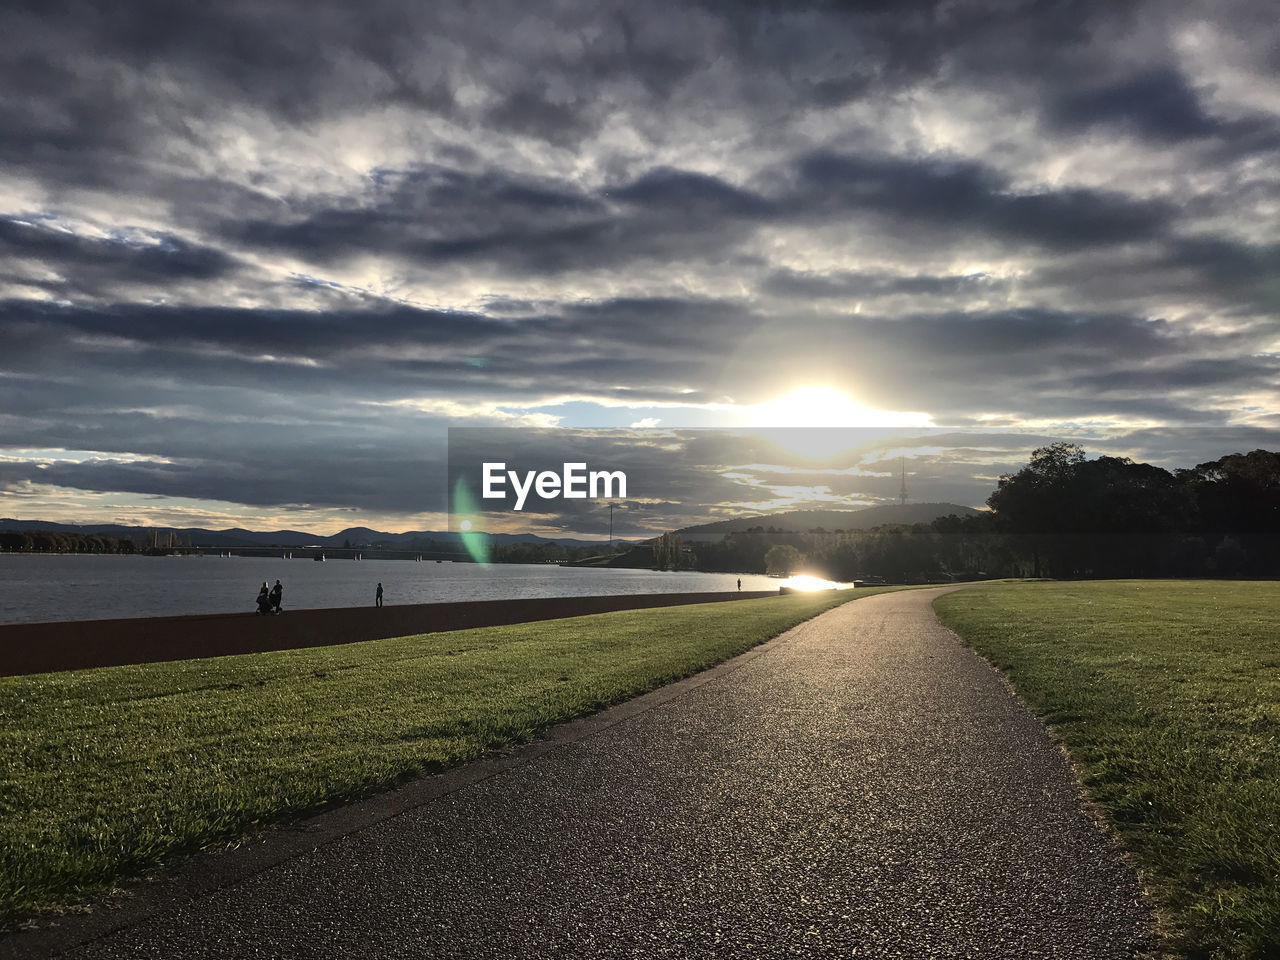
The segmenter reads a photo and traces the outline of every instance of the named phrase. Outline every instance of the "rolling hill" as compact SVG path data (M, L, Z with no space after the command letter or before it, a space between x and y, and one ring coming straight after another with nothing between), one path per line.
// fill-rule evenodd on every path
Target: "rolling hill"
M413 549L416 541L458 542L459 534L446 531L411 531L400 533L382 532L363 527L348 528L330 536L292 530L254 531L238 528L215 530L200 528L159 528L113 524L95 524L81 525L33 520L0 518L0 530L57 532L83 534L100 534L120 539L146 540L150 531L157 529L166 534L171 532L180 540L189 540L193 546L219 548L280 546L285 547L317 546L339 548L349 543L353 546L375 545L392 549ZM604 540L552 539L530 534L481 534L495 543L556 543L566 547L599 545Z

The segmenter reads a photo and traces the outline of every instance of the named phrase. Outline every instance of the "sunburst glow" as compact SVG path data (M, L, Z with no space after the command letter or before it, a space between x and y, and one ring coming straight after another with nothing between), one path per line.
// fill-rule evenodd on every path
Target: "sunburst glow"
M932 420L928 413L879 410L859 404L842 391L832 387L815 385L801 388L775 400L748 407L746 411L752 427L783 427L858 428L867 427L932 427Z
M768 438L785 449L805 457L829 457L866 440L852 435L854 430L931 428L933 424L929 414L922 412L887 411L868 407L858 403L842 391L832 387L815 385L798 389L778 399L744 408L743 417L745 425L761 429Z
M781 583L782 587L804 592L853 588L852 584L831 581L809 575L800 574L784 579Z

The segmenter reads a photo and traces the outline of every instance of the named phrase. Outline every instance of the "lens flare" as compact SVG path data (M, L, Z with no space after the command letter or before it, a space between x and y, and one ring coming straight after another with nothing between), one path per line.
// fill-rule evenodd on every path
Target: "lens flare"
M474 562L484 564L489 563L488 544L485 535L475 529L476 525L473 518L479 513L475 499L469 490L464 478L460 476L454 486L451 509L451 517L457 524L457 528L463 545Z

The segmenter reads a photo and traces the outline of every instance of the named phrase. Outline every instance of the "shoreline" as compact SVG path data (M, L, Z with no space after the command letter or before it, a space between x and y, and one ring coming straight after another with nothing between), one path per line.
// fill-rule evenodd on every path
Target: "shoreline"
M260 616L255 613L204 614L93 620L49 621L0 625L0 677L335 645L400 636L557 619L624 610L762 598L780 595L773 590L508 599L396 605L285 610L280 616Z

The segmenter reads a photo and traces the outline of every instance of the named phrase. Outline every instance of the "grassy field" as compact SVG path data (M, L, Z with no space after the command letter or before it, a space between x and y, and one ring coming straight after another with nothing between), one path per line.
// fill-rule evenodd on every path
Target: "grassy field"
M1193 958L1280 958L1280 584L1274 582L1168 581L1007 584L966 590L940 598L936 606L945 623L1008 675L1020 695L1049 722L1076 762L1089 792L1104 808L1142 867L1174 948Z
M65 902L169 857L236 836L257 826L469 759L506 744L527 740L549 725L602 708L723 661L855 595L841 592L643 610L311 649L0 679L0 921L7 923ZM857 598L883 591L857 590Z

